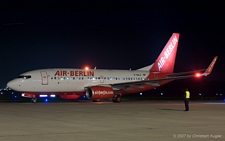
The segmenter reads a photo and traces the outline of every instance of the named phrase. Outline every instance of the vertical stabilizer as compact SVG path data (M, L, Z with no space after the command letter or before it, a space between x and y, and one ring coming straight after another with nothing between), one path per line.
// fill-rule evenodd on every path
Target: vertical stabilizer
M173 73L175 62L177 50L179 37L179 33L173 33L171 37L164 48L159 56L150 70L152 72L156 72L169 73Z

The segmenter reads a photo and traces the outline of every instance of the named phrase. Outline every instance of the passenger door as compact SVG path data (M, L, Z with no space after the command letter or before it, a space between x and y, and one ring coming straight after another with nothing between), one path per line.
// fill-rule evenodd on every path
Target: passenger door
M48 76L46 71L41 71L40 74L41 72L42 85L48 85Z

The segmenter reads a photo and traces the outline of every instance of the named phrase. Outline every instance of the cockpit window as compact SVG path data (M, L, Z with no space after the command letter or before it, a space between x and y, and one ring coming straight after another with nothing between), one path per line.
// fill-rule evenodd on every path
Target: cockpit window
M20 75L18 78L28 79L31 78L31 75Z

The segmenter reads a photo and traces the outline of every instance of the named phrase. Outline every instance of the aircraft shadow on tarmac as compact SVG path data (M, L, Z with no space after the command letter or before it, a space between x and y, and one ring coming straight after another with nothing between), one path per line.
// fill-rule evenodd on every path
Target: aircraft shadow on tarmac
M175 111L184 111L180 109L170 109L164 108L160 108L158 109L162 110Z

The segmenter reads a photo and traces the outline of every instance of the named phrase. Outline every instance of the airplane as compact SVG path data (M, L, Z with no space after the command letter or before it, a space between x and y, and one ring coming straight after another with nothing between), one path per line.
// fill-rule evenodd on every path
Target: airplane
M196 77L206 76L210 74L217 60L218 56L214 57L214 58L208 68L203 70L192 71L177 73L173 73L174 69L175 61L180 33L173 33L171 37L154 63L148 66L135 70L122 70L92 69L78 69L62 68L44 69L34 70L20 74L19 77L12 80L7 83L7 87L13 89L14 91L21 92L23 97L31 98L31 102L37 102L37 97L44 94L44 96L51 97L57 95L62 99L75 100L82 96L85 96L93 101L99 101L107 99L111 99L115 103L120 103L122 99L122 95L143 92L166 84L174 80Z

